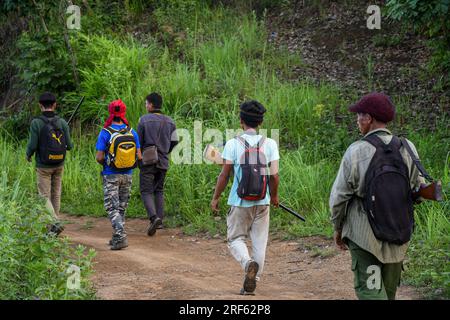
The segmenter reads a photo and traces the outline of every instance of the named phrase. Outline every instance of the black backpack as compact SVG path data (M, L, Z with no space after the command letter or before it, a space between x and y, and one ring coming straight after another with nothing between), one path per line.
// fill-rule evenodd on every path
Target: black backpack
M365 211L366 211L370 225L377 239L398 245L402 245L410 240L414 226L413 201L408 168L403 159L400 150L403 142L394 135L390 143L386 145L375 133L363 139L373 145L376 149L365 176L365 193L363 201Z
M242 176L239 182L237 192L239 197L245 200L251 201L255 201L264 199L266 195L268 186L267 163L265 155L261 150L261 147L266 139L262 137L255 147L250 147L249 143L241 136L235 137L244 145L245 149L240 159L240 165L242 172Z
M66 152L67 148L65 135L62 129L59 117L55 116L51 118L48 118L44 116L40 116L39 118L44 122L44 126L41 130L39 136L39 156L42 163L48 165L54 165L62 163L65 159Z

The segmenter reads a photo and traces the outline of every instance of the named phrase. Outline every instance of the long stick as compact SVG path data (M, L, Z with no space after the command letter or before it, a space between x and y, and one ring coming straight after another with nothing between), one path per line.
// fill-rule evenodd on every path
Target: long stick
M3 109L7 109L11 108L19 102L28 96L29 94L36 85L37 84L33 84L31 88L28 89L24 96L21 97L8 106Z
M68 123L69 125L72 120L74 116L80 107L84 100L85 96L83 96L75 109L75 110L72 114L70 118L67 123Z
M293 210L285 206L284 204L280 203L279 202L279 207L290 213L295 216L301 220L305 222L306 220L305 218Z

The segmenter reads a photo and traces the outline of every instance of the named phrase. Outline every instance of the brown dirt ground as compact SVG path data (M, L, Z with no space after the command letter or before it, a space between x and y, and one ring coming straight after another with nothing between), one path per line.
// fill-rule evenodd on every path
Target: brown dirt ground
M270 299L355 299L349 253L335 250L330 240L319 237L302 238L295 241L269 240L264 273L257 287L256 295L243 297L238 294L242 284L243 274L238 264L229 253L224 239L207 239L184 235L180 229L169 229L159 230L155 236L150 238L145 233L147 222L142 219L128 219L126 225L129 241L129 247L119 251L111 251L107 244L111 236L111 226L109 220L105 218L77 217L65 215L63 217L67 224L63 235L67 236L75 243L79 243L96 250L95 273L92 278L99 299ZM411 287L401 286L398 293L398 299L420 299L419 294Z

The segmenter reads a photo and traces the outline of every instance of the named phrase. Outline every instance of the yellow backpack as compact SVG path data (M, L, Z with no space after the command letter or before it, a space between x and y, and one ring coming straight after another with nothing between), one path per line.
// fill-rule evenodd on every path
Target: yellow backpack
M119 130L113 129L111 126L103 129L107 131L111 134L111 136L108 144L106 161L107 165L115 169L120 170L127 170L135 168L137 165L137 148L135 139L129 127Z

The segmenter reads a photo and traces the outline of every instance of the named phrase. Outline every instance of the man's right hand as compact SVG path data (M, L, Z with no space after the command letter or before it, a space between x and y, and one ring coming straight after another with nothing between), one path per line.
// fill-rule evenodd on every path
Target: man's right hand
M348 249L346 245L343 241L342 239L342 235L341 231L335 231L334 234L334 241L337 247L342 250L348 250Z
M278 195L274 196L271 196L271 200L270 201L272 205L276 208L280 207L279 206L279 199Z
M215 214L216 213L219 212L219 199L212 199L211 204L210 203L211 207L211 208Z

